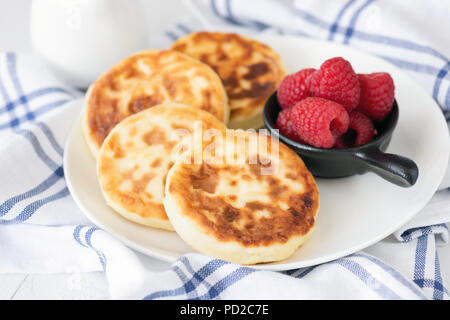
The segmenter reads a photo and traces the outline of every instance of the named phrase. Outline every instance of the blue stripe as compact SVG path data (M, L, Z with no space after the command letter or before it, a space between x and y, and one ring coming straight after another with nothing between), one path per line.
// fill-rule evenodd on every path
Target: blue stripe
M448 231L447 226L444 224L436 224L438 225L433 225L425 227L421 227L413 228L407 230L402 233L400 237L402 237L404 241L409 241L425 235L439 233Z
M447 122L450 122L450 110L446 110L448 111L444 111L444 115L446 119ZM447 188L447 190L450 190L450 188Z
M431 288L434 290L437 290L444 293L448 296L449 295L447 290L443 285L441 282L436 281L432 279L422 279L423 284L423 288ZM434 291L433 292L434 295Z
M397 294L387 287L382 283L370 275L370 273L360 265L353 261L346 259L340 259L335 262L342 266L353 274L361 280L365 284L376 293L381 297L386 299L397 300L402 299Z
M0 93L2 96L5 104L8 104L10 101L10 99L6 89L2 81L1 75L0 77ZM16 117L15 112L13 107L7 105L7 110L10 115L11 123L10 121L11 125L12 125L16 123Z
M384 55L376 55L379 57L390 62L395 65L403 69L407 69L412 71L417 72L428 74L435 76L439 73L439 69L436 68L428 65L417 63L396 58L389 57Z
M23 129L19 129L14 132L23 136L29 141L37 155L43 162L45 164L53 171L56 171L60 166L47 155L44 151L42 147L34 133L28 130Z
M288 270L281 273L284 273L286 275L299 279L303 278L305 276L318 267L322 265L320 264L321 265L317 265L310 267L298 269Z
M311 24L320 28L329 30L332 26L327 22L321 19L302 9L296 8L294 8L293 12L294 12L296 16ZM342 30L338 27L336 31L340 31Z
M50 103L39 108L32 112L34 116L36 119L39 115L44 114L63 105L70 100L64 99L65 100L60 100ZM25 116L21 116L23 117L13 119L10 123L4 123L0 125L0 130L17 127L21 122L26 121L27 117Z
M358 38L365 41L392 46L416 52L428 54L448 62L450 60L446 56L440 53L436 50L430 47L412 42L408 40L390 37L388 36L380 35L354 30L353 37Z
M441 59L446 62L450 62L447 57L436 50L426 45L418 44L408 40L396 38L388 36L353 30L352 36L359 39L379 44L385 44L417 52L426 53ZM294 11L297 16L305 21L322 29L330 29L331 25L327 22L321 19L302 9L296 8L295 7ZM347 30L346 28L342 28L338 26L336 31L344 34Z
M445 98L445 107L448 111L450 108L450 85L447 90L447 92Z
M64 176L63 169L61 165L57 170L53 172L50 176L34 188L26 192L19 195L13 197L7 200L0 205L0 217L6 215L10 211L12 207L19 202L44 192L52 186Z
M143 298L143 300L152 300L165 297L172 297L179 296L186 293L186 290L184 286L171 290L158 291L154 293L148 295Z
M79 225L77 226L76 226L73 233L73 237L77 243L84 247L92 249L97 255L100 263L101 264L104 271L106 271L107 261L107 259L105 255L99 250L94 247L93 246L91 240L92 235L95 231L100 230L100 229L96 227L92 227L86 231L85 236L85 241L87 245L84 244L81 240L80 234L82 229L88 226L80 225Z
M37 124L45 135L49 141L51 145L58 154L62 157L64 152L62 147L61 146L57 141L51 129L45 123L41 122L37 122Z
M301 270L303 269L290 269L292 270L287 270L280 272L285 274L287 274L285 275L291 276L296 273L300 271Z
M438 300L442 300L443 298L443 283L441 275L439 259L437 250L436 249L435 256L435 283L434 288L433 299ZM440 287L436 284L441 284L441 287Z
M196 272L190 280L191 280L197 276L202 278L206 278L224 265L229 263L222 260L214 259L205 264L200 270ZM148 295L143 298L145 300L150 300L165 297L172 297L180 295L187 292L183 286L172 290L157 291ZM193 287L197 288L198 284Z
M288 33L291 34L302 37L311 38L312 38L311 35L305 32L301 31L297 31L293 32L291 31ZM286 34L284 30L282 29L276 29L276 31L277 33L282 35Z
M9 96L1 78L0 76L0 92L4 100L4 103L7 104L10 100ZM9 107L7 111L11 111L13 108Z
M425 274L426 257L427 249L427 243L428 239L426 235L423 236L418 238L417 243L415 256L414 279L413 281L420 287L423 288L423 282Z
M200 283L199 283L193 278L188 279L184 273L185 272L182 272L180 268L174 265L173 269L180 279L186 294L188 300L189 299L193 300L198 297L198 293L196 288L198 287ZM190 274L192 275L196 273L195 272Z
M228 17L233 23L243 25L241 24L234 18L231 8L230 0L225 0L226 7L226 11L228 15Z
M247 23L243 23L239 21L235 18L231 8L231 5L230 0L225 0L225 8L226 12L223 14L219 12L216 1L214 0L210 0L210 5L214 14L216 14L219 18L223 19L228 22L239 26L248 27L250 26L258 28L261 31L269 26L260 21L251 21L249 20L245 22Z
M184 264L184 265L189 272L193 275L192 281L196 284L196 287L203 285L208 289L209 289L212 287L211 285L200 272L195 272L188 259L184 256L179 260Z
M188 34L192 32L192 30L188 28L188 27L183 24L177 24L176 26L182 31L186 34Z
M351 0L347 2L339 12L336 18L334 23L330 26L328 40L333 40L340 21L342 17L345 12L355 1L356 0Z
M76 242L80 244L82 246L87 248L87 245L86 245L81 242L80 235L81 230L86 226L76 226L73 233L73 236Z
M357 253L347 257L344 260L348 260L348 258L357 257L364 258L377 265L387 272L402 284L409 289L418 296L423 299L427 299L425 295L415 286L396 270L377 259L366 255ZM287 275L292 276L298 279L300 279L306 276L316 268L321 265L317 265L308 268L296 270L292 270L285 272ZM330 262L325 264L333 264L337 263L341 264L339 261L343 259L341 259Z
M165 31L166 36L168 36L171 40L176 41L178 38L179 37L172 32L170 31Z
M310 267L300 273L299 275L295 276L297 279L301 279L307 275L319 266L321 265L317 265L317 266Z
M368 260L374 263L390 274L392 276L398 281L413 292L413 293L417 295L423 299L427 299L425 295L415 286L396 270L381 261L380 260L373 257L362 254L355 254L351 255L355 257L360 257Z
M227 14L226 16L222 15L222 17L226 19L228 21L234 24L241 26L245 26L244 24L236 20L233 16L231 9L230 0L225 0L225 4L226 14Z
M20 105L24 101L30 101L36 98L52 93L64 93L71 96L72 98L76 98L73 94L66 90L61 88L55 87L49 87L45 88L42 88L34 91L26 95L24 95L13 101L6 103L5 106L1 107L0 110L0 114L7 112L15 108Z
M352 257L360 257L365 258L381 267L416 294L421 298L426 299L424 295L398 272L390 267L375 259L361 254L354 254L346 258L342 258L331 262L326 263L327 265L332 264L338 264L344 267L351 272L378 294L384 298L393 299L400 299L400 297L393 291L384 285L379 281L370 275L369 272L356 262L351 260ZM295 278L300 279L307 275L321 265L316 265L303 270L299 275L295 275Z
M190 280L187 277L178 266L174 266L173 269L174 271L180 279L181 283L183 283L183 288L184 288L187 299L195 299L198 295L196 288L196 285L194 285L192 277Z
M450 62L447 62L445 66L441 69L437 75L437 78L434 85L433 90L433 98L436 100L438 100L439 91L441 86L442 80L448 73L448 72L450 68Z
M215 0L210 0L210 5L214 13L218 16L223 16L219 13Z
M301 31L296 31L295 34L299 36L308 37L306 38L311 38L311 35L305 32Z
M9 220L1 219L0 224L6 225L13 224L22 223L24 222L34 215L35 212L41 207L46 204L68 196L69 194L67 187L65 187L57 193L42 199L38 200L26 206L18 216L13 219Z
M97 255L104 271L106 270L106 265L107 263L105 255L101 252L92 246L91 239L93 233L97 230L100 230L96 227L92 227L86 232L85 236L85 240L87 245L96 252Z
M197 298L201 300L206 299L214 299L218 297L222 292L234 284L257 270L246 267L239 267L230 274L219 281L204 295Z
M350 24L345 33L345 37L343 42L344 44L348 44L351 37L352 37L357 20L359 17L361 13L367 6L373 2L373 0L368 0L356 11L351 19Z
M246 25L238 21L237 20L234 15L232 11L232 9L231 0L226 0L226 9L228 16L228 17L232 23L242 26L244 26ZM260 21L248 20L247 19L246 23L257 28L261 31L269 27L268 25Z
M19 100L24 107L26 111L26 119L28 120L32 120L36 117L34 115L30 110L26 97L23 92L23 90L18 79L18 77L16 69L17 68L16 63L16 55L13 53L7 53L7 66L13 85L14 86L18 96L20 97Z

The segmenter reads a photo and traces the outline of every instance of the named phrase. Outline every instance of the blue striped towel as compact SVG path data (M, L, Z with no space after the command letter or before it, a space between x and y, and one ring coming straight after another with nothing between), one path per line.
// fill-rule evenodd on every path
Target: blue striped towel
M0 57L0 174L3 182L0 187L0 273L77 273L103 271L108 281L111 298L153 299L445 299L450 297L445 285L450 279L449 270L441 270L437 247L449 243L449 234L446 223L450 222L450 178L445 178L440 190L418 216L392 236L358 253L316 266L283 272L262 271L229 263L197 254L183 256L170 266L136 253L107 233L94 226L80 212L71 198L65 184L62 164L63 146L69 128L79 112L69 101L82 97L82 93L62 84L48 72L35 56L1 52ZM438 102L448 118L450 106L449 46L439 31L449 30L449 10L442 1L410 1L407 8L402 0L393 0L388 3L374 0L296 1L293 5L286 1L239 0L186 1L189 14L159 36L152 37L152 47L165 47L178 37L192 31L201 29L295 34L299 36L326 39L364 49L382 57L409 72ZM434 17L427 23L417 24L415 17Z

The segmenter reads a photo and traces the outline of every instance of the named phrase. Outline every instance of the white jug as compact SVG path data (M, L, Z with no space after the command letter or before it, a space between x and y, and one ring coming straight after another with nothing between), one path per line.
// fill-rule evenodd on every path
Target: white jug
M145 49L147 40L146 36L144 18L139 1L135 0L34 0L31 9L31 38L34 49L62 80L75 87L86 88L98 77L104 72L122 59L140 50Z

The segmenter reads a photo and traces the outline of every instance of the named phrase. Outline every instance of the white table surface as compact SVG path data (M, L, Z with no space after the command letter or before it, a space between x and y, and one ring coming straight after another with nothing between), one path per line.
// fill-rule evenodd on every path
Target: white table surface
M109 299L107 280L102 272L94 272L92 273L64 274L0 274L0 299ZM29 11L31 0L0 0L0 51L32 52L29 34ZM183 13L184 8L180 0L165 0L163 1L142 1L144 5L150 32L155 34L161 31ZM443 277L446 287L450 287L450 246L438 248ZM375 245L365 249L367 253L374 255L396 267L395 255L389 256L380 254L378 249L381 245ZM167 263L147 258L151 260L156 270L162 270L169 267ZM391 236L382 241L393 243L397 242ZM410 270L400 270L408 277Z

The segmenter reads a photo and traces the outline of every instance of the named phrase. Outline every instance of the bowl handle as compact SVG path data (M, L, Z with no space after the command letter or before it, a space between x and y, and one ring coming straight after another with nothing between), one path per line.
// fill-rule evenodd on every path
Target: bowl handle
M418 179L419 171L418 167L415 162L408 158L394 154L384 153L379 150L369 152L361 152L353 154L355 157L367 165L368 169L386 180L402 187L410 187L414 185Z

